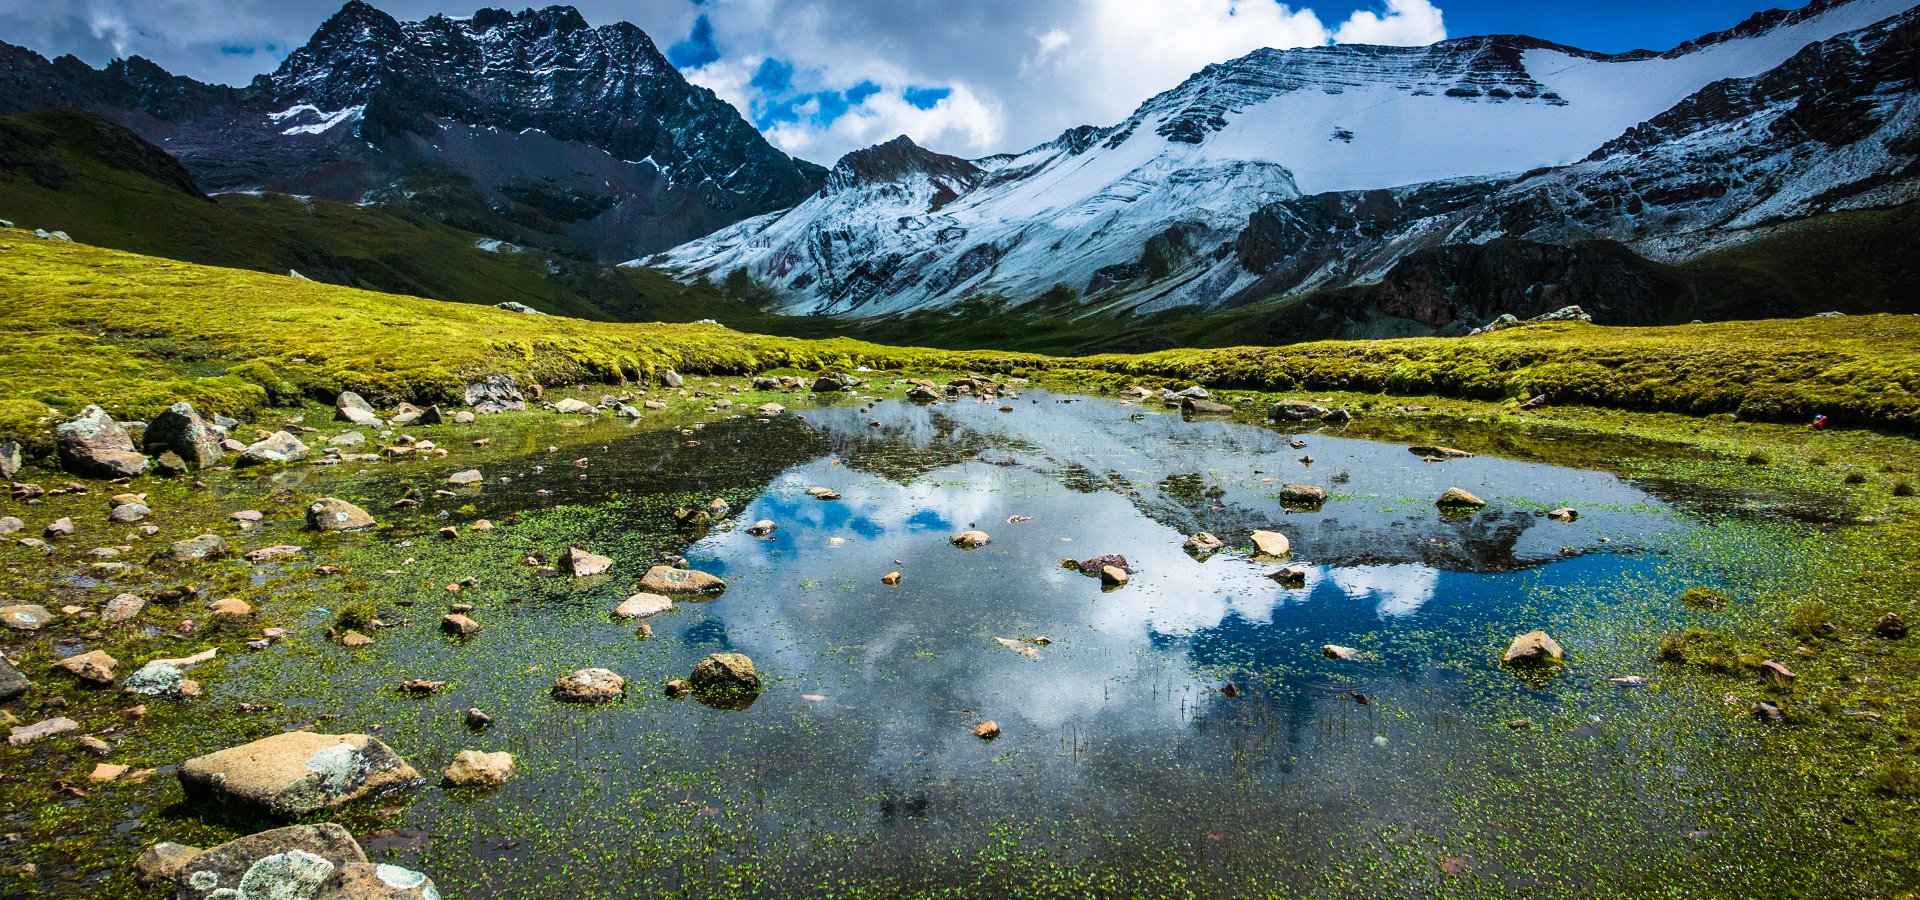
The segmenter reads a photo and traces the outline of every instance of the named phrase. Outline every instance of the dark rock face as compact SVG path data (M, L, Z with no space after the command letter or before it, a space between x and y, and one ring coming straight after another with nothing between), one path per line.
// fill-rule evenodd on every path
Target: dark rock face
M467 20L437 16L403 23L365 3L351 0L275 71L240 89L198 84L136 57L96 71L68 56L51 62L23 48L0 44L0 115L68 105L100 113L175 153L186 166L166 174L187 191L260 188L353 201L369 198L409 206L458 226L519 243L584 252L608 261L631 259L708 233L731 222L793 204L819 187L826 171L778 152L724 100L682 78L643 31L625 22L594 28L568 6L518 12L484 10ZM0 133L0 167L17 156L31 165L32 147L12 148ZM33 169L35 178L62 178L58 171Z
M213 430L189 403L181 402L173 405L150 422L143 436L144 448L148 454L156 456L170 452L176 455L185 464L195 469L204 468L215 464L221 456L218 438Z

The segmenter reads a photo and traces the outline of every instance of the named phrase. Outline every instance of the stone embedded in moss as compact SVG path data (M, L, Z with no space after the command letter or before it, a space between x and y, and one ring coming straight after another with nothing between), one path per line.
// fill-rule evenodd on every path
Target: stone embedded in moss
M362 734L330 735L298 731L284 733L182 762L179 771L180 783L190 799L233 805L256 813L283 818L299 816L344 804L376 792L410 783L419 774L381 741Z

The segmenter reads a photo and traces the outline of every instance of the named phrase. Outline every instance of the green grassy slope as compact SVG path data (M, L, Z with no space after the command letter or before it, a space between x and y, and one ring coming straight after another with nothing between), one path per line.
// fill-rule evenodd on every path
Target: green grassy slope
M989 351L949 351L888 346L841 338L814 340L756 335L715 326L603 323L357 290L236 269L216 268L37 238L18 229L0 231L0 433L44 450L49 408L68 415L83 403L99 403L119 415L146 416L181 398L227 413L353 389L383 401L439 402L454 399L472 376L502 371L551 384L643 378L660 369L742 373L780 367L854 367L1048 372L1110 385L1139 380L1185 381L1277 391L1358 391L1502 399L1547 394L1558 403L1698 413L1739 411L1743 417L1792 421L1825 412L1839 421L1912 429L1920 427L1920 317L1891 315L1631 329L1576 325L1537 325L1475 338L1312 343L1278 347L1207 349L1071 358Z
M747 318L756 312L704 286L685 286L651 270L627 270L557 256L543 251L489 252L475 246L480 237L405 210L274 195L200 197L182 169L172 173L139 138L89 113L66 108L0 118L0 216L21 227L63 231L86 243L179 260L282 274L295 271L315 280L387 292L490 305L513 300L546 312L611 321L690 321L715 316Z

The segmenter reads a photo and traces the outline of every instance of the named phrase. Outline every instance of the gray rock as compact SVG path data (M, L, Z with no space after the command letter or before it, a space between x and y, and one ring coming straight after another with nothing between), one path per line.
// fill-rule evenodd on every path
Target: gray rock
M130 477L145 473L148 459L135 449L131 436L99 406L88 406L77 416L57 427L57 449L63 468L76 474L107 478Z
M501 373L489 376L479 381L467 385L463 393L463 401L477 413L484 414L526 410L525 399L518 388L515 376Z
M424 410L408 403L401 403L390 418L389 423L394 426L406 426L418 423L424 414Z
M382 419L372 412L354 407L344 407L338 410L337 419L361 427L376 429L384 428L386 424Z
M447 480L449 484L461 486L476 484L483 480L483 474L478 470L466 470L451 474Z
M365 436L356 431L348 431L328 440L328 445L338 447L347 447L363 445L366 441Z
M145 520L151 513L151 509L142 503L128 503L115 506L109 515L111 521L123 524L134 524Z
M331 823L280 828L249 835L192 855L174 872L175 900L268 900L319 900L323 895L323 887L346 866L369 864L364 852L344 827Z
M351 391L346 391L338 395L335 402L335 410L343 412L350 409L371 413L375 411L373 406L360 395Z
M447 420L446 416L438 405L434 405L422 410L417 420L417 424L430 426L444 424Z
M309 448L296 437L285 431L277 431L268 438L248 446L239 459L237 464L241 466L249 466L279 463L292 463L305 459L310 453Z
M11 516L0 517L0 536L10 535L18 532L22 530L26 527L24 522L19 518Z
M358 530L375 526L375 521L365 510L347 501L329 497L317 500L308 506L306 513L307 527L313 530L330 532Z
M831 393L851 390L858 386L860 382L852 376L844 373L836 372L827 372L819 376L812 384L812 391L819 393Z
M188 562L225 557L231 553L231 548L221 536L210 534L205 534L196 537L176 542L169 548L169 555L175 562Z
M78 722L66 717L56 717L22 726L16 726L11 729L8 738L8 743L13 746L22 746L47 737L79 730Z
M0 478L12 479L24 466L23 452L19 442L0 442Z
M1330 414L1327 408L1306 401L1292 400L1282 400L1271 405L1268 411L1268 419L1275 421L1304 421L1325 418Z
M391 864L350 862L340 868L322 887L315 900L441 900L435 884L423 873Z
M123 593L109 600L104 606L101 612L101 620L108 623L121 623L137 617L144 608L146 601L136 594Z
M1314 486L1288 484L1283 486L1280 492L1281 503L1302 506L1319 506L1325 503L1328 495L1324 489Z
M0 654L0 702L9 701L27 692L32 686L30 680L10 661Z
M593 405L574 398L564 398L554 404L555 411L563 414L596 415L596 409Z
M228 805L277 818L292 818L335 807L377 792L405 785L419 778L418 773L385 744L364 734L329 735L294 730L184 761L177 772L188 799Z
M725 582L717 576L701 571L661 565L650 568L640 581L640 587L645 591L662 595L718 595L726 590Z
M602 574L612 568L613 562L611 558L594 554L577 548L570 548L561 556L560 565L562 569L577 577L584 577Z
M663 370L659 375L659 381L662 386L671 389L676 389L684 386L684 379L680 374L671 369Z
M216 464L222 455L218 436L189 402L179 402L174 404L150 422L142 438L144 450L150 455L157 456L165 452L172 452L193 469L201 469Z

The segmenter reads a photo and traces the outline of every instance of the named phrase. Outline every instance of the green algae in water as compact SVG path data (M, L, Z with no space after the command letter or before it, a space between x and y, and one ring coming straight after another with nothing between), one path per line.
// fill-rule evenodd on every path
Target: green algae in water
M1818 817L1771 800L1792 784L1754 763L1765 735L1652 660L1657 636L1724 616L1675 602L1682 588L1708 582L1742 596L1766 596L1794 576L1780 547L1817 548L1819 537L1794 519L1703 516L1711 502L1602 474L1487 457L1427 465L1401 447L1307 433L1311 467L1278 431L1177 418L1035 392L1001 415L994 403L801 408L804 419L716 421L697 436L595 427L591 449L546 453L542 438L488 464L487 487L386 515L381 534L318 539L279 519L245 540L309 544L304 561L247 569L253 599L296 637L208 674L207 695L125 735L120 756L160 764L296 725L376 733L425 773L467 748L513 752L522 774L492 793L422 790L343 813L358 835L398 828L418 840L369 840L378 858L430 873L447 896L1103 894L1300 895L1358 890L1392 894L1772 892L1811 871L1845 878L1821 852ZM650 566L675 553L729 581L726 594L649 620L656 638L641 642L607 614ZM121 862L155 839L209 843L222 835L160 776L134 794L133 828L101 838ZM734 712L666 698L658 688L723 649L751 654L768 682L756 703ZM296 471L262 480L259 491L399 497L402 480L467 467L452 461L336 473ZM1206 529L1239 546L1256 527L1286 532L1307 580L1293 589L1268 577L1277 566L1228 553L1197 562L1179 549L1187 534ZM1496 665L1507 639L1541 627L1567 646L1571 665L1550 682L1529 688ZM545 691L555 677L586 665L610 667L630 680L626 701L593 710L552 703ZM409 619L358 652L325 642L330 612L366 602ZM611 573L586 580L544 576L526 561L571 545L614 557ZM1117 592L1057 561L1122 552L1137 571ZM1498 500L1477 516L1444 520L1420 502L1453 485ZM728 499L735 515L706 533L673 530L673 508ZM1271 495L1284 482L1343 485L1319 511L1284 510ZM486 632L465 642L439 634L436 620L449 602L469 603ZM496 530L440 542L433 530L474 515L494 518ZM419 699L391 690L403 678L447 680L447 690ZM946 538L975 526L994 535L987 548L960 552ZM1366 649L1366 663L1327 661L1325 642ZM467 707L486 709L495 724L476 734L463 721ZM986 744L969 729L991 717L1003 735ZM263 715L221 717L242 703L276 704ZM1561 504L1583 509L1573 524L1541 515ZM301 577L320 561L346 569L334 578ZM744 532L760 517L780 524L769 539ZM1607 683L1626 674L1650 678L1646 689Z

